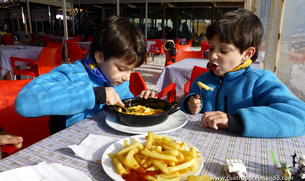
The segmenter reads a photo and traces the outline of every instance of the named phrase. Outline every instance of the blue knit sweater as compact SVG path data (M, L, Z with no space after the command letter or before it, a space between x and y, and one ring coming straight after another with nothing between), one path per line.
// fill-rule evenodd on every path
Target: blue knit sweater
M36 117L48 115L60 115L67 116L66 125L67 127L88 117L99 111L103 108L104 104L99 105L95 105L95 95L92 87L97 87L99 86L108 87L111 86L102 81L97 80L90 76L83 65L81 59L71 64L64 64L54 69L47 74L44 74L34 79L23 88L18 95L15 101L15 107L19 115L26 117ZM125 82L117 87L113 87L120 97L121 99L125 99L134 97L132 93L129 90L129 82Z
M294 96L285 85L283 85L271 71L266 70L254 69L250 65L246 68L235 72L231 72L223 77L219 77L209 72L202 74L195 79L191 86L189 95L182 100L182 110L189 113L187 109L187 101L189 96L193 96L195 94L200 94L200 90L197 81L200 81L215 89L213 91L202 89L202 93L201 97L202 105L200 113L204 113L207 111L213 111L218 110L232 115L237 114L241 117L244 125L244 131L243 136L250 137L263 137L267 138L274 137L291 137L305 135L305 103Z

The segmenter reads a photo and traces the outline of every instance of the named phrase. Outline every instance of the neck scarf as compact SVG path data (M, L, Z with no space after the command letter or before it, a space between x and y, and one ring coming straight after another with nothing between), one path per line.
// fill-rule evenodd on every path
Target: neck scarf
M96 79L107 83L109 82L103 74L97 69L95 64L92 59L90 55L90 52L88 51L85 56L83 60L83 62L85 66L85 67L89 73L90 74Z
M249 59L245 61L230 71L228 72L232 72L237 71L243 69L253 63L252 62L252 61L253 60ZM209 62L207 65L207 67L210 71L211 70L211 66Z

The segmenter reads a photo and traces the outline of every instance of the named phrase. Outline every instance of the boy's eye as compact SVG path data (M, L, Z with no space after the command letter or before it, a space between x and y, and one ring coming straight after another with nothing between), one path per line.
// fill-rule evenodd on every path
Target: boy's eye
M229 52L225 50L220 50L222 51L220 52L225 54Z

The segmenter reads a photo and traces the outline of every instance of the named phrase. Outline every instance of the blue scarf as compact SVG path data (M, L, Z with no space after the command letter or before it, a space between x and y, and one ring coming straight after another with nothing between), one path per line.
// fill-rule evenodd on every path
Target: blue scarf
M83 60L83 65L84 63L85 67L89 73L94 79L98 81L102 81L106 83L110 83L109 82L103 74L97 69L95 64L92 59L90 55L90 52L88 51L85 56Z

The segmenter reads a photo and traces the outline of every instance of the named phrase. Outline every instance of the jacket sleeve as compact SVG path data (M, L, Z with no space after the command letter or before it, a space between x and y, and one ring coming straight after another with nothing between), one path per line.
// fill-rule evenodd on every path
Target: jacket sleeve
M256 80L253 91L253 101L255 105L251 107L238 109L236 113L240 115L243 121L244 125L244 131L243 136L254 137L292 137L296 136L305 135L305 103L294 96L285 85L281 83L273 73L269 71L265 71L267 72L261 76Z
M17 97L15 101L15 107L17 111L21 116L28 117L37 117L47 115L71 115L84 111L82 110L91 109L95 106L95 96L92 84L89 80L88 75L85 70L79 69L79 66L77 67L78 71L72 70L78 66L73 64L71 65L62 65L54 69L48 74L44 74L34 79L25 86L20 92Z

